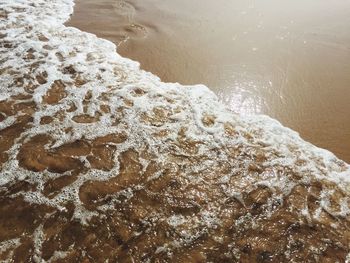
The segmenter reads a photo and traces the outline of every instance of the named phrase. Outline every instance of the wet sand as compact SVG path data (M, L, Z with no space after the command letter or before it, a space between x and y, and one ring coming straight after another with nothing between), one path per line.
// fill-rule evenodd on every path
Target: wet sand
M140 62L142 68L157 75L164 81L191 84L204 83L214 90L232 110L243 114L260 113L267 114L279 120L286 126L298 131L304 139L333 152L342 159L350 163L350 31L347 27L350 23L350 2L339 0L331 2L314 0L281 2L272 0L262 3L255 1L210 1L186 0L172 1L149 0L147 1L77 0L74 15L68 24L110 40L118 45L118 53Z
M0 262L154 262L250 262L349 262L350 255L350 166L324 151L304 141L293 132L264 115L238 116L230 111L204 86L187 87L162 82L152 75L138 69L137 64L116 54L114 45L85 32L63 26L71 14L73 1L65 0L39 1L4 1L0 5L0 91ZM129 25L118 24L121 30L132 34L135 39L148 35L148 27L131 23L132 6L118 2L125 11L125 18Z

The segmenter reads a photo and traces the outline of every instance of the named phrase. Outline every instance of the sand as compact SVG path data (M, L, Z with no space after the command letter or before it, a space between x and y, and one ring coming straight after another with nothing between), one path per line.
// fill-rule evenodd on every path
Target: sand
M9 0L0 2L0 131L0 262L11 262L210 262L350 262L350 165L336 158L331 152L315 147L275 120L263 115L238 115L228 110L212 91L203 85L185 86L161 82L157 77L140 69L138 63L117 55L115 44L77 29L63 26L73 11L73 0ZM126 32L146 32L144 27L133 24ZM125 4L126 14L130 14L131 6Z
M303 138L320 147L328 149L345 161L350 162L350 61L350 32L347 27L350 23L350 5L343 0L331 1L302 0L285 2L270 0L260 3L256 1L207 1L190 0L168 1L152 0L145 1L77 0L75 12L68 24L108 39L119 45L117 53L140 62L142 68L156 74L164 81L192 84L201 83L208 85L233 110L242 114L263 113L278 119L286 126L298 131Z

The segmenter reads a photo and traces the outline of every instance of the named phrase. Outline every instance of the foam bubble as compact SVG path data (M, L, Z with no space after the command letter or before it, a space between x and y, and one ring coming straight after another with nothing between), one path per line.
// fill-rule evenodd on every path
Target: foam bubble
M291 204L290 209L301 222L305 217L308 224L322 223L327 212L339 221L331 224L341 231L340 225L349 218L350 166L326 150L320 149L301 139L297 133L283 126L277 121L263 115L239 116L228 110L212 91L203 85L183 86L177 83L162 83L159 78L140 69L138 63L117 55L115 44L74 28L68 28L63 25L73 10L73 0L15 0L2 2L0 6L7 18L1 18L0 33L4 43L0 48L1 71L0 103L1 117L0 130L0 185L6 199L36 210L40 223L31 235L36 261L42 261L47 218L54 215L67 216L87 228L92 226L95 219L99 222L114 216L119 219L134 212L143 217L142 223L148 226L160 226L165 220L172 229L167 232L168 244L154 248L154 252L172 257L179 247L185 247L212 231L229 226L239 231L258 229L260 221L272 218L277 209L282 209L284 202L299 190L306 195L314 195L319 183L322 189L315 207L309 208L307 198ZM24 236L0 243L0 252L19 246ZM64 251L58 250L51 255L51 260L68 256L76 248L74 243ZM132 237L151 233L132 229ZM156 201L146 210L149 200L159 200L163 207L159 208ZM234 221L226 216L236 211L240 213ZM260 214L254 216L253 211L260 204L262 208ZM221 244L226 242L222 235L213 238ZM168 234L173 230L179 235L171 238ZM236 210L227 209L231 203L236 204ZM233 250L227 255L240 254Z

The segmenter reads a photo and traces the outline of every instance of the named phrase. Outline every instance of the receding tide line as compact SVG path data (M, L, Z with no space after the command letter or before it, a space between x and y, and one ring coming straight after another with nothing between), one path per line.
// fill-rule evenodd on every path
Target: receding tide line
M163 262L198 262L226 260L248 262L254 260L297 261L323 258L330 261L349 261L350 243L350 166L330 153L302 140L297 133L266 116L259 115L247 117L238 116L227 109L208 88L202 85L184 86L174 83L163 83L155 76L140 69L138 63L117 55L115 45L93 35L62 25L73 11L73 0L11 0L0 2L1 71L0 102L1 117L0 146L0 260L22 262L55 262L64 259L69 262L122 261L147 262L157 259Z

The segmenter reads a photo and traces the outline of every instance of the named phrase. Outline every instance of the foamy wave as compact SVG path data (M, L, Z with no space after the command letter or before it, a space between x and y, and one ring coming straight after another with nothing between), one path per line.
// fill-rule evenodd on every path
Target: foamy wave
M325 253L331 248L338 253L336 257L344 259L349 252L350 232L350 167L331 153L303 141L298 134L266 116L239 116L228 110L208 88L202 85L184 86L173 83L163 83L155 76L140 69L138 63L117 55L115 45L93 35L63 25L73 10L73 0L9 0L0 2L1 29L0 146L0 208L1 233L0 238L0 260L21 259L22 254L39 262L46 260L97 258L111 259L124 256L141 263L153 258L175 261L202 259L210 262L210 255L216 251L231 260L245 259L243 248L248 241L254 257L261 254L276 259L282 255L285 260L297 260L288 238L277 238L278 231L286 231L283 225L274 225L279 220L291 224L297 224L316 227L315 235L308 230L292 233L304 240L304 251L298 253L313 256ZM251 240L249 234L258 237L262 227L269 222L277 229L264 229L265 237L275 248L260 247ZM112 235L118 236L121 241L107 245ZM7 215L13 221L10 226L5 224ZM66 230L76 231L78 237L69 235ZM120 246L129 246L126 253ZM314 241L307 239L313 234ZM94 250L100 248L100 255Z

